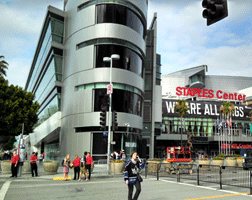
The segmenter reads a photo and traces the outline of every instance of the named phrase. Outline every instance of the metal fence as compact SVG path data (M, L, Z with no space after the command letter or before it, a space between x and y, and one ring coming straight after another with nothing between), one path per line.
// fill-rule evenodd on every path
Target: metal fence
M168 177L176 179L179 182L185 179L195 180L195 184L200 185L200 182L204 182L215 183L219 185L221 190L224 185L228 185L238 187L250 188L250 194L252 194L252 185L251 187L252 179L252 170L245 170L241 167L222 166L214 165L202 165L182 163L179 164L175 163L158 163L148 162L145 171L145 179L149 176L153 176L157 178L158 181L160 177Z

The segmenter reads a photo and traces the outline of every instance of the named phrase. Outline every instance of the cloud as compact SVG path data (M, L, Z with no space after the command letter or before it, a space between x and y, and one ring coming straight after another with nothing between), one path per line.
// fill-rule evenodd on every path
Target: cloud
M206 26L206 20L202 16L203 9L201 4L202 0L184 1L153 1L151 0L149 6L148 18L149 22L152 17L150 13L157 12L157 22L158 26L157 35L157 53L161 54L162 72L163 75L187 68L205 64L209 66L209 70L208 74L225 75L229 75L252 76L252 70L250 70L252 57L251 56L251 51L252 47L251 42L252 35L251 26L251 12L252 6L250 1L238 1L232 0L228 1L229 12L229 16L221 21L210 26Z
M31 65L38 41L40 33L46 13L47 7L51 5L60 9L64 8L63 7L63 0L11 0L0 2L1 15L5 17L0 18L1 29L0 34L0 55L4 55L6 60L9 64L9 68L7 72L7 78L10 84L18 85L24 87Z
M209 70L208 74L214 74L225 75L229 74L245 76L252 76L251 63L252 58L251 53L252 46L251 42L252 34L252 12L251 14L252 7L251 0L245 0L241 1L233 0L228 0L228 6L229 16L223 20L210 26L206 26L206 20L202 16L203 9L201 4L202 0L149 0L148 9L148 28L154 13L157 12L158 35L157 40L157 53L161 54L162 71L163 75L183 69L200 65L205 64L209 66ZM10 64L7 73L7 77L10 83L17 84L24 87L36 48L48 4L63 10L63 0L6 0L0 2L1 15L6 17L0 19L1 28L0 35L0 55L4 55L6 61Z

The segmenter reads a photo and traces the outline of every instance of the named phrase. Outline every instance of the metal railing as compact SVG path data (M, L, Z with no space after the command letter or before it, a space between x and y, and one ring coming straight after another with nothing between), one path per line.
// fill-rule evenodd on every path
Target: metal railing
M219 185L221 189L226 185L238 187L249 188L250 190L250 194L252 194L252 170L244 170L243 167L222 166L216 165L202 165L182 163L157 163L147 162L145 170L145 178L148 178L148 176L153 176L157 178L158 181L160 177L166 177L173 178L177 180L177 182L181 182L181 180L186 179L195 180L195 184L200 185L200 181L201 182L215 183Z

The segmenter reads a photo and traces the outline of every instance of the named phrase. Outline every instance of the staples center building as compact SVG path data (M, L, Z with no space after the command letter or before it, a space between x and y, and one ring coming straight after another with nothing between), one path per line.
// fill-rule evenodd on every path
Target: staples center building
M206 75L208 66L204 65L183 70L177 72L162 76L162 108L163 130L162 134L156 138L157 149L156 153L160 158L164 153L164 147L171 146L180 146L181 142L181 121L180 116L174 111L174 105L178 99L185 99L189 104L190 110L183 116L182 127L182 138L183 146L188 146L188 136L186 133L190 132L191 136L189 139L193 146L193 156L204 155L215 156L226 147L221 142L221 136L230 124L230 131L226 137L230 146L230 154L243 154L247 151L252 148L252 131L249 111L250 112L252 108L252 81L251 77L220 76ZM234 104L235 108L230 121L225 119L225 123L219 123L223 120L220 114L220 107L225 101L229 101Z

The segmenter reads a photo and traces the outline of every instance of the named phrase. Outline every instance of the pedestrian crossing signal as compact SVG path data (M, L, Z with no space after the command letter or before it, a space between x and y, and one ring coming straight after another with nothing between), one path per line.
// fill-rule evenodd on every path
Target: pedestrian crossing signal
M117 112L115 111L113 111L112 116L112 129L113 131L117 131L118 129L117 115Z

